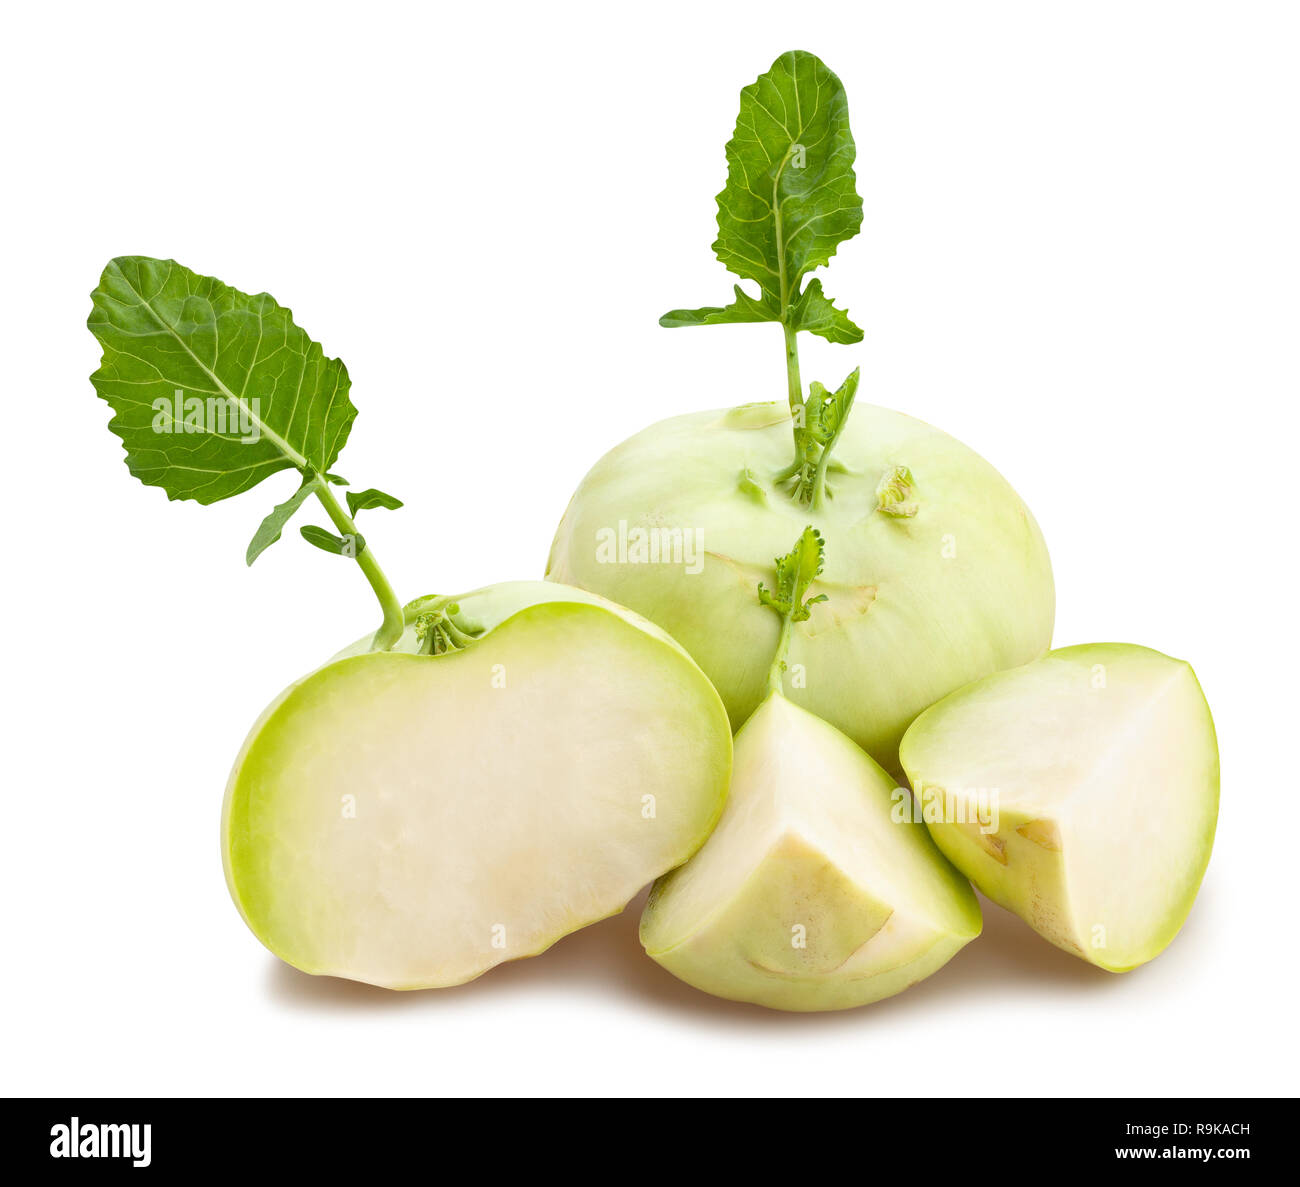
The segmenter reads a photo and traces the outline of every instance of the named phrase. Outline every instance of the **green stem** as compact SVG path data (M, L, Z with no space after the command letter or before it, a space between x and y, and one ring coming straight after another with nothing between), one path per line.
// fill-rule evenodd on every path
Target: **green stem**
M814 510L822 510L825 500L825 488L827 469L831 462L832 452L847 421L846 415L831 438L823 447L816 468L811 504Z
M787 376L788 397L792 415L797 417L797 410L803 409L803 401L797 338L797 332L788 323L783 322ZM796 430L800 426L796 422Z
M803 402L797 339L797 332L783 319L782 326L784 335L788 398L792 418L794 457L789 465L772 477L774 482L782 482L799 472L803 458ZM782 286L786 282L782 275Z
M786 258L780 196L780 181L794 151L793 143L787 150L773 177L771 206L773 211L776 251L778 268L779 305L785 344L788 398L793 424L795 455L794 462L775 480L780 481L796 473L802 461L802 442L801 413L803 402L796 331L789 325L790 285Z
M834 444L843 428L842 422L834 438L823 447L818 455L813 480L809 482L807 469L812 463L806 437L806 403L803 395L796 328L790 324L792 301L791 285L785 254L784 227L781 213L780 181L795 148L791 144L773 178L772 199L778 272L779 301L783 333L787 379L787 391L792 420L794 456L791 462L773 476L773 482L780 483L798 476L791 493L796 500L817 510L821 509L825 501L826 470Z
M773 662L769 670L768 681L769 691L784 695L783 677L786 665L785 660L792 635L793 621L793 608L782 616L782 626Z
M810 504L812 509L818 511L822 510L825 500L825 483L826 467L829 460L829 449L824 449L816 468L812 494Z
M377 597L383 610L383 622L375 634L371 649L378 651L389 651L402 635L405 625L402 606L368 544L355 558ZM355 538L359 536L355 523L339 503L323 476L316 473L316 495L330 519L342 536Z

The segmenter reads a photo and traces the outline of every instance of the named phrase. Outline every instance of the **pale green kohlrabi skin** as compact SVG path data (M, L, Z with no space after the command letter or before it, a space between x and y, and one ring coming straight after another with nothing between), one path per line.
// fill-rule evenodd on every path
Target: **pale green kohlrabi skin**
M453 599L426 598L407 606L408 627L393 651L370 651L365 639L287 689L253 727L229 780L222 819L223 856L229 889L248 926L272 952L297 968L397 989L458 985L505 961L539 953L564 935L621 910L640 888L693 855L720 817L730 774L731 734L723 705L696 663L657 626L590 593L540 581L498 585ZM415 624L441 623L443 654L424 654Z
M792 458L791 413L775 403L675 417L652 426L615 448L597 463L579 487L557 531L546 577L598 592L639 612L664 628L692 654L722 695L734 730L762 701L780 622L754 598L755 588L805 523L818 528L827 544L826 569L811 591L828 597L793 634L786 687L790 699L843 731L895 776L899 776L898 744L909 723L928 706L969 681L1035 659L1050 646L1054 615L1053 575L1043 537L1029 510L997 471L967 447L931 426L894 411L858 403L834 449L829 498L820 510L797 503L770 481ZM681 531L682 551L665 564L637 561L636 529L659 529L660 558ZM881 511L877 486L898 467L906 467L914 483Z
M930 832L947 857L991 899L1016 913L1054 944L1104 969L1120 973L1150 960L1170 943L1188 915L1208 863L1216 827L1219 790L1219 760L1213 720L1192 667L1151 649L1127 644L1091 644L1060 649L1019 669L998 673L954 693L923 713L906 733L900 754Z

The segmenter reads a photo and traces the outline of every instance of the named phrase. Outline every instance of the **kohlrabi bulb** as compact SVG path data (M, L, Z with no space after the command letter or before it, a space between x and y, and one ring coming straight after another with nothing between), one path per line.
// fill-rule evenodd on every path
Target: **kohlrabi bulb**
M909 723L933 702L972 680L1035 659L1050 647L1054 614L1053 574L1042 536L1029 510L1001 474L969 448L933 427L897 412L859 403L840 426L819 501L795 498L788 475L792 443L791 411L777 404L756 404L664 420L622 443L598 462L575 493L552 545L547 578L591 590L630 607L661 626L688 650L716 686L737 729L765 697L768 660L777 641L778 623L754 598L754 589L804 524L818 528L828 547L825 570L812 589L826 599L813 607L811 620L791 639L786 693L792 701L843 731L892 774L899 775L898 744Z

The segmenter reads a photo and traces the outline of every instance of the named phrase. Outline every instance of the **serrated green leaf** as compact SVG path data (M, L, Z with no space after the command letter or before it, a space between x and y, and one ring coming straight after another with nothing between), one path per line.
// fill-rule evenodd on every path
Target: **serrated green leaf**
M797 622L806 620L810 615L808 607L826 599L826 594L803 600L808 588L821 573L824 561L824 542L819 532L809 525L804 529L791 552L775 560L776 570L775 591L769 591L761 583L758 588L760 602Z
M847 312L836 307L831 300L824 295L820 279L814 278L809 283L790 311L790 321L793 328L814 333L833 343L850 344L862 341L863 331L849 319Z
M124 441L130 471L144 483L162 487L170 498L210 503L242 493L275 472L289 468L326 473L346 441L356 412L348 397L349 379L341 360L325 358L322 348L294 323L290 312L265 293L251 296L168 260L121 256L108 264L93 295L89 327L103 346L103 359L91 382L116 413L108 426Z
M730 306L674 310L659 318L659 325L669 328L699 325L780 321L780 312L760 299L753 298L737 284L734 288L736 299Z
M342 538L314 525L307 525L300 528L300 533L305 540L321 550L337 555L352 557L360 556L366 547L365 538L357 533Z
M806 296L803 327L836 341L856 341L861 335L843 313L832 306L819 287L811 297L800 288L803 276L830 261L840 243L858 233L863 216L853 168L855 149L849 125L846 95L838 78L814 55L801 50L781 54L770 70L741 92L740 111L733 136L726 145L727 185L717 197L719 234L713 245L717 257L732 273L760 284L761 299L746 298L748 305L776 312L779 321ZM711 324L716 321L761 320L756 317L719 317L709 308L693 318L668 315L667 326Z
M275 507L259 526L246 551L246 563L251 566L261 553L280 539L283 529L291 517L302 504L318 487L318 481L313 478L304 482L289 499Z
M350 515L355 517L359 511L370 508L399 509L404 505L402 501L375 488L369 488L360 492L349 492L345 495Z
M770 70L741 92L741 108L733 138L727 143L728 183L718 197L719 236L713 247L721 262L737 275L758 281L780 308L784 303L778 279L784 269L791 292L804 274L829 262L840 243L858 233L862 219L862 202L856 192L853 166L856 151L849 127L847 100L840 80L814 55L801 50L781 54Z

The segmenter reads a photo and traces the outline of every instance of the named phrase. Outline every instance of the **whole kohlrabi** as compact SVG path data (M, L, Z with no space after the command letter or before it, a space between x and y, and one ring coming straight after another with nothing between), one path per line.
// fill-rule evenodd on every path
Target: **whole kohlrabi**
M765 656L773 651L776 625L751 596L754 585L804 524L811 523L827 542L829 559L815 590L824 597L790 648L789 698L848 734L891 772L898 773L898 742L913 717L962 684L1035 658L1051 645L1055 591L1044 541L1029 510L993 466L941 431L897 412L853 402L860 378L856 369L834 392L815 382L804 393L796 335L805 330L837 343L860 342L862 333L810 277L862 223L845 95L837 77L814 55L792 51L742 93L740 116L727 150L728 178L718 200L717 256L734 274L758 284L757 295L736 286L732 305L670 312L660 320L666 327L771 321L783 328L787 401L694 413L658 423L613 449L588 474L571 501L552 546L547 578L602 593L660 624L689 650L720 691L735 729L749 717L766 693Z

